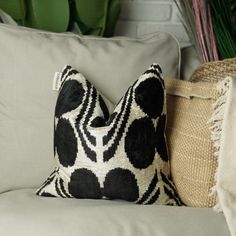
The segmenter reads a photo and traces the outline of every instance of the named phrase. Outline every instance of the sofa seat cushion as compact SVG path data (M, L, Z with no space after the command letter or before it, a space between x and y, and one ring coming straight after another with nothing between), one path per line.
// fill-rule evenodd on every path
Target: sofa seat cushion
M184 207L180 207L152 205L137 205L123 201L96 200L49 198L42 198L35 195L35 189L24 189L7 192L0 194L0 235L9 236L15 235L20 236L40 236L44 235L57 236L63 236L67 235L74 236L89 236L93 235L100 236L109 235L116 236L146 236L174 236L178 235L185 236L208 236L212 235L217 236L228 236L230 235L223 215L215 212L211 209L207 209Z

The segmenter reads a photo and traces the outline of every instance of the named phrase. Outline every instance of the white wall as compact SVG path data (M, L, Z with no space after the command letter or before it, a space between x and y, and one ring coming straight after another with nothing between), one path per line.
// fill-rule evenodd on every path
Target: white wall
M120 18L115 31L115 35L121 35L135 37L154 32L159 31L169 32L175 35L180 42L182 47L183 46L189 45L189 39L179 17L178 9L175 5L174 0L121 0L122 6Z

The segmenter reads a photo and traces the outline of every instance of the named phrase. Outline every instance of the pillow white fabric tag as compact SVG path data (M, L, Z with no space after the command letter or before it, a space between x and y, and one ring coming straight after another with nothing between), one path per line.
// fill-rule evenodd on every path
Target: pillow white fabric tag
M62 73L60 72L55 72L53 80L53 85L52 90L56 91L60 91L59 90L61 83L61 77Z

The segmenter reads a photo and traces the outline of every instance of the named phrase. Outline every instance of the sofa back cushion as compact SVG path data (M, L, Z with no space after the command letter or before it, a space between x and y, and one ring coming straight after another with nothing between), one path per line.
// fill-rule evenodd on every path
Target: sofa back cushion
M168 34L160 33L140 39L120 38L109 38L83 37L70 33L59 34L0 24L0 150L0 192L18 188L39 186L45 176L49 174L53 167L53 116L57 93L52 90L52 84L55 71L62 68L66 63L77 67L100 91L114 103L118 101L133 80L151 64L156 61L164 68L163 75L178 76L179 72L179 46L175 39Z

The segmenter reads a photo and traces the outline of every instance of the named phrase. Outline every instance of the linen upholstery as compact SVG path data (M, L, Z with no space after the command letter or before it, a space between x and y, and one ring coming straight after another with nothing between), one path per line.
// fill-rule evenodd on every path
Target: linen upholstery
M49 174L53 167L53 115L56 98L56 94L52 89L53 73L67 64L79 67L81 72L111 101L117 102L124 93L131 82L151 64L155 61L163 66L165 75L179 76L179 47L177 41L168 34L160 33L140 39L120 38L109 38L83 37L70 33L59 34L0 24L0 150L0 192L6 191L17 188L39 186L45 176Z
M59 236L89 236L93 235L102 236L106 235L119 236L174 236L178 235L185 236L208 236L212 235L217 236L230 236L225 220L223 215L215 212L210 209L202 209L198 208L151 205L137 205L124 201L95 200L50 198L42 198L35 195L35 189L23 189L0 194L0 235L9 236L15 235L20 236L40 236L44 235Z

